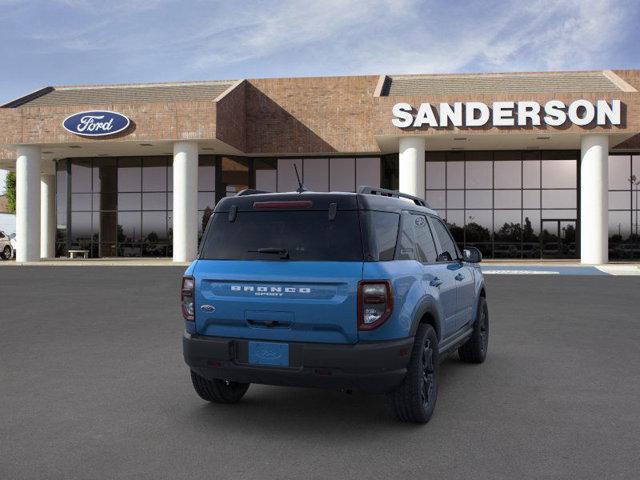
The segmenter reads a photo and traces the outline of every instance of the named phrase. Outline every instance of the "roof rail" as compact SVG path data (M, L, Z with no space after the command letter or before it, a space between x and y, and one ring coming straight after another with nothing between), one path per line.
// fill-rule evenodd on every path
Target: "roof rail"
M244 189L238 192L235 196L242 196L258 194L271 193L273 192L270 192L261 190L251 189L247 188L249 189Z
M383 196L399 198L405 198L413 201L416 205L428 208L431 208L429 204L424 200L418 197L403 193L393 190L381 188L372 187L368 186L360 186L357 193L362 194L378 195Z

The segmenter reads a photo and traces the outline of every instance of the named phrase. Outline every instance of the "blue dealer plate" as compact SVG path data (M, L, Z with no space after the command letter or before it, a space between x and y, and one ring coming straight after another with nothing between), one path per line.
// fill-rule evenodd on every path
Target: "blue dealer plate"
M285 343L257 342L252 341L248 341L248 360L249 364L275 366L280 366L289 367L289 345Z

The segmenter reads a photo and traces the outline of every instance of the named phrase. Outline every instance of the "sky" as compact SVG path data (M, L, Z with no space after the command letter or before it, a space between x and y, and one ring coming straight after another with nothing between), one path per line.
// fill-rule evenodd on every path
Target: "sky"
M108 83L157 82L271 77L370 74L437 73L567 70L640 68L640 3L636 0L493 1L417 0L265 0L228 1L186 0L50 0L44 1L0 0L0 104L45 86ZM0 192L4 183L0 174Z

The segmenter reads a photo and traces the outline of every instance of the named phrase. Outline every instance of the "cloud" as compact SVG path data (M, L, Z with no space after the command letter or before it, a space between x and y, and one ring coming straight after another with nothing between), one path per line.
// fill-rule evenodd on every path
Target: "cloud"
M408 45L398 42L377 42L356 52L360 57L362 70L406 73L429 72L490 71L596 69L609 66L611 51L623 32L632 26L626 24L625 16L629 9L621 8L622 2L579 0L561 2L541 1L523 3L495 4L493 9L472 13L460 23L457 19L454 26L447 26L446 18L442 17L437 35L424 31L424 45Z
M520 2L501 0L315 0L245 0L239 3L220 0L113 0L107 3L90 0L56 0L13 3L11 7L0 9L4 29L0 30L0 60L7 68L0 85L8 99L45 84L64 84L188 80L271 76L492 71L523 71L638 67L637 47L640 37L634 22L640 15L640 3L630 0L533 0ZM2 6L12 0L0 0Z
M365 27L370 30L363 40L378 31L376 25L386 22L388 28L395 21L403 18L419 3L411 0L327 0L315 2L303 2L290 0L273 3L270 8L253 8L243 11L234 21L234 28L219 30L219 25L213 24L192 40L199 42L191 65L198 69L263 58L269 55L294 51L310 46L322 50L335 43L341 43L341 39L350 38Z

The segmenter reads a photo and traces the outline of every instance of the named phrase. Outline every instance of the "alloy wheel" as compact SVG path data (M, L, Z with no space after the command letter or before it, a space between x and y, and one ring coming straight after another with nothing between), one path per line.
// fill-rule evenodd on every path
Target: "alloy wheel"
M423 370L422 383L422 392L421 390L423 406L427 406L431 402L434 395L435 381L434 356L434 351L431 344L431 340L427 339L423 348L422 361Z

